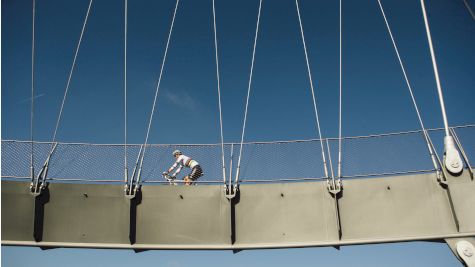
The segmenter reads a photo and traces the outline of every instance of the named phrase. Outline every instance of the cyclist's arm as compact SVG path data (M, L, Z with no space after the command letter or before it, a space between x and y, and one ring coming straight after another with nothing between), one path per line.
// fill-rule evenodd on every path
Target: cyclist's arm
M183 165L180 164L176 170L175 171L173 175L172 176L176 177L177 174L182 170L183 166Z
M168 169L168 173L170 173L180 164L181 166L180 161L182 160L181 157L181 156L179 157L178 158L172 166Z

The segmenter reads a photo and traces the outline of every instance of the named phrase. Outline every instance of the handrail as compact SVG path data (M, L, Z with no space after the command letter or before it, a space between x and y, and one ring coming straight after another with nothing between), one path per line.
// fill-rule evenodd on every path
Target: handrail
M421 133L423 130L413 130L409 131L405 131L390 133L385 133L366 135L356 136L342 137L342 139L358 139L389 136L409 134L417 133ZM316 138L310 139L304 139L284 140L262 141L254 141L244 142L243 145L256 144L270 144L287 143L310 142L320 141L320 139ZM147 144L147 147L164 147L187 146L193 147L196 146L214 146L221 145L221 143L215 143L185 144L180 144ZM96 143L70 142L54 142L60 145L79 145L102 146L122 146L125 144L112 144L106 143L100 144ZM1 142L11 142L26 143L30 144L32 141L22 140L7 139L5 140L1 140ZM475 124L467 124L469 125L453 126L450 128L457 129L468 128L475 127ZM43 141L34 141L35 144L50 144L53 142ZM427 129L428 132L439 131L445 128L433 128L431 129ZM339 139L335 137L330 137L328 138L323 138L323 140L336 141ZM235 145L240 144L237 142L228 142L223 145ZM132 146L139 147L144 144L127 144L128 147Z

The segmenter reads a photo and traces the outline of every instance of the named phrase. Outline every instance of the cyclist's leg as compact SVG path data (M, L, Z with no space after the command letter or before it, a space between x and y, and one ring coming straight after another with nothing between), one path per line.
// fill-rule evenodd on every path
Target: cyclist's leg
M190 178L191 173L190 175L186 175L184 178L185 185L191 185L192 184L192 180Z
M194 183L197 179L203 175L202 169L201 169L200 165L198 165L194 167L189 175L189 178L191 182L190 184Z

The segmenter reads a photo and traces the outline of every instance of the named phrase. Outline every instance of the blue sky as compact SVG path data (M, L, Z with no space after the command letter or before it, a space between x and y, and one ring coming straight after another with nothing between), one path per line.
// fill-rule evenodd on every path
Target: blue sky
M419 129L419 123L376 1L343 1L343 135L349 136ZM151 132L150 143L219 143L219 124L214 55L211 1L196 1L182 0L179 7ZM317 138L310 90L294 0L263 1L263 3L245 141ZM340 266L355 265L366 266L395 265L458 266L457 262L445 244L427 243L400 244L348 247L338 251L328 248L257 251L247 251L234 255L230 252L145 252L63 249L44 251L33 248L2 247L2 263L8 266L30 266L35 258L49 266L77 263L101 266L100 259L107 259L107 264L120 266L130 263L171 266L236 264L286 266L298 262L309 266L322 261ZM124 143L124 108L123 1L96 1L93 5L77 61L57 140L68 142ZM37 2L36 49L35 140L50 142L88 2L84 0L64 1ZM128 92L128 143L143 143L175 0L157 1L129 1L127 66ZM475 123L474 100L475 24L461 1L427 0L427 6L450 126ZM216 7L225 141L238 141L240 137L258 6L258 0L218 1ZM31 1L17 0L2 0L2 88L1 113L2 139L29 140L31 44ZM324 137L336 137L338 131L338 1L320 1L300 0L300 7ZM442 120L419 1L410 0L394 1L384 0L383 3L427 127L442 127Z

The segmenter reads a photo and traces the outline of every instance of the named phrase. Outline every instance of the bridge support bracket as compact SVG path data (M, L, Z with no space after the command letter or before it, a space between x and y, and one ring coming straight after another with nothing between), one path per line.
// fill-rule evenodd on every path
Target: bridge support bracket
M141 171L142 169L140 168L136 177L136 172L137 168L134 168L134 170L131 178L130 179L130 183L126 178L127 182L126 185L124 187L125 197L129 199L134 199L139 191L141 190L141 186L140 179Z
M330 193L334 200L334 206L335 216L336 226L338 234L338 239L341 240L342 236L342 232L340 214L339 203L338 199L342 197L342 192L343 188L341 180L339 179L335 182L334 178L331 182L330 179L329 179L327 181L327 188L329 193Z
M126 195L126 198L128 198L130 202L129 205L130 205L129 212L129 240L131 245L135 244L136 242L137 228L137 206L141 203L142 199L142 192L140 191L135 191L133 195ZM137 252L135 249L133 251Z
M454 138L451 136L445 136L444 139L444 163L445 167L451 174L455 176L459 176L463 171L463 167L464 165L462 159L458 150L457 150Z
M465 238L457 238L445 239L445 241L459 261L466 266L471 267L475 267L475 238L473 237L469 237Z
M226 184L225 186L224 184L224 191L225 197L229 200L233 199L236 195L239 189L238 185L230 185Z
M48 158L44 165L40 171L36 179L32 179L32 181L30 184L30 192L33 196L37 197L40 196L47 186L47 182L46 181L49 165L49 161L50 157L48 157Z
M128 184L124 186L125 197L128 199L132 200L133 199L137 196L138 192L140 192L141 188L141 185L137 184L134 184L130 185Z
M50 152L45 162L36 179L34 177L34 172L32 172L32 180L30 186L30 192L36 197L42 194L43 190L45 190L47 186L47 176L49 168L49 164L52 156L56 149L58 143L54 143Z
M230 222L230 242L232 246L236 241L237 236L236 229L236 206L240 201L240 195L239 188L238 184L234 185L234 186L230 184L224 186L224 190L225 196L228 199L230 207L230 218L229 216ZM237 250L233 249L234 254L239 252L241 250Z
M34 194L34 204L33 227L33 237L36 242L38 242L42 241L43 237L44 219L44 212L45 204L49 202L50 194L49 195L49 190L46 186L42 191L37 194Z
M35 181L37 182L32 182L30 185L30 192L33 196L37 197L40 196L47 187L47 183L43 181L43 182L39 183L41 182ZM39 179L38 177L37 179Z

